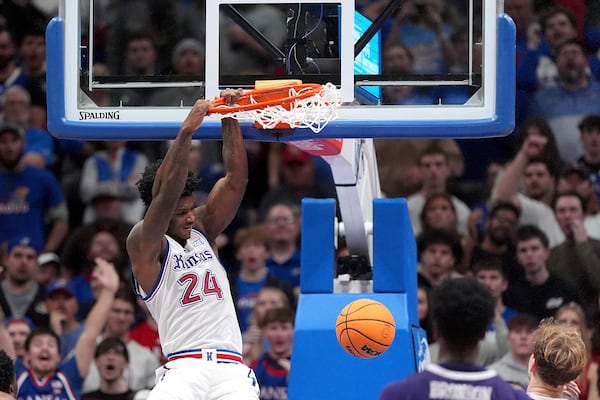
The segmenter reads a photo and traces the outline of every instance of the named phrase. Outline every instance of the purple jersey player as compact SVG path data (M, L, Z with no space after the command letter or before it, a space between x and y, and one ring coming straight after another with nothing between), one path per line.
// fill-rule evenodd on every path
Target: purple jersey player
M472 278L460 278L445 281L431 292L431 312L438 330L440 347L440 365L427 365L424 371L409 376L405 379L388 384L381 393L379 400L427 400L431 399L458 400L500 400L529 399L525 392L514 388L499 377L495 371L488 370L475 364L478 351L478 343L484 337L488 325L494 315L494 302L488 290Z

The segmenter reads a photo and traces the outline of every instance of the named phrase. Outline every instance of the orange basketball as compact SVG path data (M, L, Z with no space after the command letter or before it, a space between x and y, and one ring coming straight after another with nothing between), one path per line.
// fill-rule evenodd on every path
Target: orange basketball
M336 325L336 333L337 339L341 346L351 355L362 358L372 358L380 355L385 352L394 340L395 332L395 321L391 313L387 307L381 303L374 300L364 298L355 300L344 307L337 318Z

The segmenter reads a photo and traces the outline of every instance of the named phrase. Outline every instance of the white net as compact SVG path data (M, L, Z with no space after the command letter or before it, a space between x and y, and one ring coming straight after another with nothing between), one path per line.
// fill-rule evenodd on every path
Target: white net
M269 106L260 109L229 112L226 106L211 108L211 115L234 118L243 121L252 121L262 128L266 129L283 128L308 128L318 134L330 121L337 118L337 109L342 103L342 99L334 84L327 83L314 95L303 98L285 102L289 109L281 105ZM314 90L309 87L306 88L290 88L289 97L301 95L305 90ZM250 104L259 103L250 96Z

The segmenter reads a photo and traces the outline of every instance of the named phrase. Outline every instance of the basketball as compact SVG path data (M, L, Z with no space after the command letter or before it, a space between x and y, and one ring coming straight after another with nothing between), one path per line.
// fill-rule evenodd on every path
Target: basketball
M345 351L354 356L361 358L373 358L378 356L385 352L394 340L395 332L395 321L392 314L386 306L379 302L374 300L363 298L354 301L345 306L340 313L336 322L336 336L339 343Z

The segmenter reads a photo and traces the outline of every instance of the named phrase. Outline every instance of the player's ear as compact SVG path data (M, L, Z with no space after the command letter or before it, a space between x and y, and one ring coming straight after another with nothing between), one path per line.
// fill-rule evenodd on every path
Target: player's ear
M527 372L531 373L535 372L537 369L537 362L533 356L532 354L530 357L528 368L530 370Z

